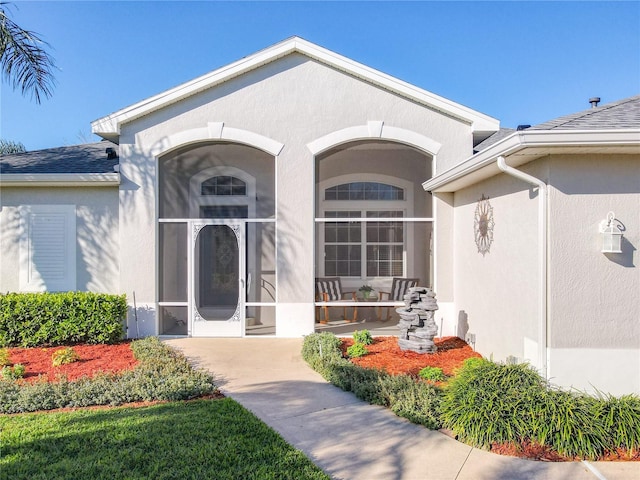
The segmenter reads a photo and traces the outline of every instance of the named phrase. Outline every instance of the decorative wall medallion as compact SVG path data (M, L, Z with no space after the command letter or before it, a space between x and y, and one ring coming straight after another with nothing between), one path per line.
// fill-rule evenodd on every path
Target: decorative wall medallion
M477 204L474 217L474 230L475 240L478 250L483 256L490 251L490 247L493 240L493 232L494 226L493 213L493 209L489 202L489 197L482 196Z

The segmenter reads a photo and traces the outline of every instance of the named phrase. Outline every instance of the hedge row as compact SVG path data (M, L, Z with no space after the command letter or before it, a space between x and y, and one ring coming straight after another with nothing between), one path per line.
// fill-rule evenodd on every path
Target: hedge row
M351 391L359 398L370 403L384 406L390 409L399 416L406 418L415 423L424 425L432 430L441 427L437 412L440 400L440 395L438 389L432 385L416 381L408 375L390 375L381 370L367 369L352 363L343 357L340 349L341 339L330 333L325 332L311 334L305 338L302 351L303 358L313 369L317 371L328 381L346 391Z
M488 449L494 444L508 444L521 445L528 442L547 446L564 456L598 459L610 452L637 452L640 447L640 398L635 395L616 397L606 395L592 396L582 392L561 390L551 385L527 364L505 365L478 358L468 359L443 389L426 384L406 375L391 376L382 371L366 369L353 364L342 356L340 339L327 332L305 336L302 352L303 358L328 381L368 402L389 407L397 414L433 429L442 426L452 430L459 440L474 446Z
M114 343L122 339L127 310L126 295L99 294L88 292L64 292L62 293L18 293L0 294L0 346L16 346L25 347L67 345L78 343Z
M466 362L464 366L448 384L441 401L441 416L443 424L452 430L460 440L474 446L487 448L495 443L517 444L526 441L541 445L548 445L563 456L595 459L608 452L636 450L640 448L640 398L633 395L618 397L606 395L592 396L582 392L562 390L549 384L528 364L509 365L499 364L481 359Z
M101 374L91 379L86 377L73 381L64 380L54 383L43 381L28 383L21 381L0 381L0 413L19 413L60 408L100 405L118 405L131 402L161 400L171 401L191 399L216 392L217 388L211 375L204 371L193 369L184 356L161 342L154 336L132 342L131 347L140 363L131 371L109 374Z

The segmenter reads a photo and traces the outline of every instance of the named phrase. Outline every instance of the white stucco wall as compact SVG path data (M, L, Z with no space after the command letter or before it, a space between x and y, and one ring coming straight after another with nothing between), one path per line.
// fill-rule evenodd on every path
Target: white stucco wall
M585 389L597 388L612 393L640 392L640 269L638 265L638 249L640 245L640 156L624 155L554 156L550 166L551 177L550 202L550 329L549 333L550 361L550 373L552 381ZM625 227L622 254L601 254L602 241L598 226L611 210Z
M19 205L76 205L76 290L120 294L119 275L118 220L118 195L116 187L85 188L28 188L2 187L0 194L0 292L20 292L19 279L20 218Z
M640 155L585 154L547 156L518 168L548 183L548 266L547 375L553 384L593 392L597 390L617 395L640 392L640 275L637 252L640 241ZM436 194L436 210L438 225L438 283L447 285L449 272L453 272L453 314L458 316L458 336L476 335L475 349L484 355L503 362L509 355L537 366L539 334L538 203L537 190L507 175L501 174L453 194L453 209L449 194ZM484 257L477 252L473 234L473 219L476 202L482 195L489 196L495 222L494 239L489 252ZM601 252L602 238L598 227L610 210L624 226L623 253L607 254ZM447 240L451 240L454 257L451 269L444 264ZM454 225L448 230L446 220L452 217Z
M470 334L475 335L475 349L485 357L500 361L512 356L536 366L539 362L537 351L540 306L538 300L539 283L538 238L538 201L537 190L531 190L528 185L512 177L501 174L455 193L454 199L453 240L454 260L453 267L454 311L458 337L469 338ZM474 235L474 218L477 204L483 195L489 198L494 220L493 239L489 251L483 256L478 250ZM521 169L540 177L545 178L544 162Z
M127 293L135 290L140 308L154 309L156 296L156 255L155 244L156 218L155 173L156 155L164 151L170 137L177 133L207 126L211 122L224 122L224 127L242 129L285 144L276 160L278 304L277 336L292 336L313 331L314 271L314 159L307 145L317 139L343 128L366 125L368 121L383 121L385 125L417 132L441 144L438 159L445 162L469 156L472 134L470 126L299 55L293 54L233 80L122 126L120 153L120 169L123 179L120 197L120 238L122 245L121 287ZM145 332L156 333L145 326Z

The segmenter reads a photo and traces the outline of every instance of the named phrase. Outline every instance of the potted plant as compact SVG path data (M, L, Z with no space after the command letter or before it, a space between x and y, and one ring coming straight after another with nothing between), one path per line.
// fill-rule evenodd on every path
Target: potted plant
M369 285L366 284L359 288L359 290L362 294L362 295L365 300L369 298L371 294L371 292L375 289Z

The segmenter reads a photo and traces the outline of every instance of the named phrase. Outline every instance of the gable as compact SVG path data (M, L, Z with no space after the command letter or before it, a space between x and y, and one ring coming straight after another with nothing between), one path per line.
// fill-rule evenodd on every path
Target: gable
M217 70L150 98L92 122L92 131L104 138L118 143L122 125L157 111L223 84L285 57L295 54L299 54L331 68L348 74L365 82L393 93L405 99L459 120L470 125L476 142L481 140L498 130L499 122L490 117L402 81L306 41L298 37L293 37Z

